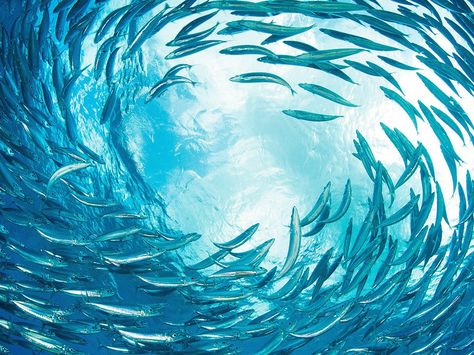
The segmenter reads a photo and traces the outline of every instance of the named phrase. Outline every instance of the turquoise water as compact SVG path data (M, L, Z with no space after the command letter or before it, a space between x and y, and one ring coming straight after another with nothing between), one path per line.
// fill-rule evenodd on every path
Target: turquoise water
M169 353L410 353L469 353L472 349L472 239L474 207L472 97L472 4L463 2L328 2L288 1L246 2L76 1L11 1L2 4L1 27L0 223L1 227L0 352ZM189 33L216 27L206 38L190 41L191 54L175 59L164 58L177 48L167 45L189 22L215 10L220 10ZM271 33L306 28L299 33L261 45ZM226 55L228 48L246 45L258 54ZM260 72L257 83L236 82L236 75ZM332 117L308 120L288 115L288 110ZM160 80L170 79L172 84L158 96L149 99ZM214 40L223 41L198 52L192 46ZM99 35L111 13L117 15L101 39ZM252 226L256 226L240 244L233 239ZM319 95L304 89L304 83L320 86ZM187 66L170 77L168 71L181 63ZM146 34L150 23L160 26Z

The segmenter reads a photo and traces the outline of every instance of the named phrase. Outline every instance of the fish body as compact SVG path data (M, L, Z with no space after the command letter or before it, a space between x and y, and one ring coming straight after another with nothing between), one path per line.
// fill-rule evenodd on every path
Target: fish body
M230 81L240 83L274 83L285 87L289 89L292 94L296 93L292 88L288 82L279 76L271 73L259 72L252 72L250 73L246 73L235 76L230 78Z

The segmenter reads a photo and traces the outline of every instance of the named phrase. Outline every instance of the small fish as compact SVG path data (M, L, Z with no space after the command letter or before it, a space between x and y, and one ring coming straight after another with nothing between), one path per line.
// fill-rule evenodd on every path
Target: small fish
M237 248L242 245L250 239L257 230L259 226L259 223L256 223L243 232L241 234L230 241L223 243L219 243L213 242L215 243L213 244L222 249L232 249Z
M172 276L165 277L161 277L153 275L154 276L144 275L137 275L138 278L144 282L158 288L173 288L171 289L185 287L196 285L199 282L196 280L183 278L181 277L170 277Z
M166 73L163 78L164 79L175 77L176 77L176 74L182 70L187 69L189 69L188 70L192 68L192 66L188 64L182 63L183 64L178 64L169 69Z
M252 294L252 292L247 292L243 290L227 290L229 291L224 290L218 291L207 290L198 294L194 293L192 295L188 293L181 292L183 296L189 299L193 302L201 303L218 302L233 302L244 299L249 298Z
M168 46L173 46L180 47L184 46L201 41L210 36L218 26L220 24L216 23L215 25L205 30L196 33L192 33L178 37L171 41L166 44Z
M449 96L429 79L421 73L416 73L426 87L448 110L467 132L471 132L470 131L469 127L474 128L474 125L469 118L467 114L453 97Z
M223 43L226 41L218 40L204 40L190 43L180 47L175 50L164 57L168 60L176 59L191 55L209 48Z
M420 23L413 19L408 16L404 15L394 12L382 9L369 9L368 12L372 15L378 18L383 21L395 23L399 25L406 26L410 27L416 30L420 29Z
M235 45L237 46L228 47L219 51L221 54L232 55L246 55L250 54L259 55L263 55L267 56L272 57L276 56L276 54L267 48L255 45Z
M398 83L392 75L383 68L373 62L367 61L367 64L377 73L384 78L400 91L403 95L403 91Z
M459 127L450 116L443 111L438 108L434 106L430 106L431 110L436 114L436 116L454 131L462 141L465 145L464 137L462 132Z
M100 120L100 123L103 124L107 122L113 122L114 120L115 110L120 108L116 107L118 100L117 102L116 92L117 88L115 85L110 92L108 97L103 108Z
M47 185L47 195L50 195L52 187L56 182L58 180L64 176L70 173L80 170L84 169L91 166L91 163L79 163L75 164L67 165L57 170L50 178Z
M385 56L379 55L378 56L378 57L388 64L394 67L405 70L418 70L420 69L400 62L396 60Z
M325 206L316 222L311 229L302 236L306 237L313 236L317 234L322 231L322 230L326 225L328 223L324 222L324 221L329 218L331 204L330 200Z
M219 279L217 280L224 279L235 279L245 277L255 276L262 275L266 270L262 268L246 265L234 265L229 267L228 267L214 273L208 276L209 280Z
M383 51L395 51L400 49L390 46L381 44L373 41L366 38L354 35L349 34L335 30L323 28L321 28L320 31L328 35L337 39L346 41L352 43L357 46L368 49L372 50Z
M299 86L304 89L312 93L320 96L332 101L340 104L343 105L351 107L358 107L358 105L356 105L348 101L341 96L330 90L324 87L314 84L300 83Z
M414 209L418 202L420 195L416 195L414 198L410 199L410 201L402 207L396 212L392 215L388 217L379 224L378 227L379 229L392 225L401 221L410 214L413 209Z
M315 26L300 27L286 26L279 25L272 23L267 23L258 21L250 20L236 20L236 21L227 22L227 26L233 28L238 28L248 30L252 30L258 32L265 33L277 36L286 37L295 35L300 34L309 30Z
M49 323L53 323L57 324L60 323L65 322L65 316L69 312L57 309L50 306L46 307L35 303L30 302L26 302L18 300L12 300L12 303L24 312L38 319Z
M105 37L107 33L112 27L114 23L130 9L131 5L126 5L112 11L104 18L99 27L94 38L94 43L98 43Z
M92 302L86 302L85 305L86 305L103 312L114 316L123 317L153 317L159 315L163 313L163 305L148 305L144 306L138 305L119 305L102 303Z
M208 14L206 14L195 19L190 22L181 29L176 36L178 39L189 34L190 33L196 28L200 25L209 20L216 15L219 11L215 11Z
M418 168L423 150L422 149L423 146L420 144L410 157L410 161L409 163L395 185L396 189L400 187L407 182L409 178L413 175L417 168Z
M334 120L338 118L343 117L342 115L330 115L320 114L306 111L298 110L294 110L288 109L281 111L285 114L289 116L300 120L316 122L325 122Z
M382 75L376 71L368 65L363 64L358 62L346 59L344 62L349 65L353 68L361 72L372 76L379 77Z
M101 235L96 237L92 239L94 243L95 242L101 242L120 241L130 237L131 236L138 233L142 230L140 227L130 227L128 228L115 230Z
M160 96L167 90L172 86L180 84L190 84L194 86L197 83L190 79L180 76L170 76L164 78L157 83L151 88L146 97L144 102L148 103L155 98Z
M168 334L164 333L141 333L129 331L118 329L119 334L126 339L133 342L137 342L145 344L164 344L180 342L185 341L186 336L175 333Z
M194 270L198 270L207 268L215 264L221 259L228 255L229 254L229 250L225 249L221 249L207 258L192 265L185 266L188 268Z
M299 56L295 57L301 60L313 61L328 61L343 58L364 52L367 50L355 48L336 48L334 49L312 51L298 55Z
M292 336L300 338L314 338L321 335L325 333L334 327L349 311L353 307L350 303L333 315L333 319L328 322L324 322L323 324L319 324L316 326L309 327L306 329L301 329L297 331L288 333Z
M296 288L303 274L303 268L298 268L292 275L282 287L275 292L269 295L265 296L268 299L272 300L281 299L287 295Z
M139 264L152 259L156 258L161 255L165 252L164 250L156 249L142 251L122 253L102 253L101 256L105 262L118 267L129 267L131 268L133 264Z
M169 10L169 5L166 3L162 10L160 11L145 23L140 30L136 33L134 37L131 41L128 47L125 51L122 57L123 60L129 58L140 49L143 44L155 34L168 22L164 19L172 17L172 11L168 12L170 13L164 14ZM116 38L116 35L110 38Z
M91 159L99 164L105 164L105 163L104 159L90 148L83 144L79 142L78 141L78 146L81 151Z
M394 101L399 105L401 106L403 110L407 113L414 125L416 129L417 130L418 130L418 126L417 122L416 117L422 118L421 114L419 112L411 103L407 101L401 96L397 93L392 90L387 88L383 86L380 86L380 88L384 93L386 97Z
M348 179L346 183L341 203L336 211L333 215L328 218L321 221L318 223L332 223L340 219L345 215L349 208L351 201L352 190L351 185L350 179Z
M306 285L309 286L313 284L317 280L321 280L319 279L325 280L328 272L329 262L333 254L334 250L334 248L329 248L325 253L318 262L315 267L312 273L309 277Z
M301 219L300 224L303 227L309 224L310 224L318 218L322 212L324 208L329 201L330 197L330 192L331 182L328 182L324 188L322 192L318 198L315 204L305 217Z
M292 95L296 92L292 88L288 82L279 76L271 73L261 72L249 72L251 73L246 73L234 76L229 79L230 81L240 83L273 83L284 86L290 90Z
M259 281L249 287L256 289L260 289L266 286L269 282L273 280L273 278L276 274L277 270L277 266L275 266L262 277Z
M295 41L288 40L282 42L286 44L289 46L303 51L308 52L318 51L318 49L306 43Z
M439 141L441 145L443 145L445 150L450 152L450 154L457 162L462 162L461 158L457 154L453 146L450 138L447 133L442 126L438 122L429 108L425 105L419 99L418 103L421 110L432 129Z
M365 10L367 9L365 2L363 5L354 3L338 1L339 2L327 1L319 1L315 2L304 2L295 4L296 10L300 10L303 14L308 13L314 13L333 14L357 11ZM282 3L282 10L288 11L292 6L286 3Z
M407 36L408 35L404 33L394 27L390 25L386 22L374 17L364 14L360 13L354 14L354 16L357 20L364 22L377 31L385 35L390 34L401 37Z
M299 216L297 209L293 207L291 219L290 228L289 244L288 253L284 264L278 275L278 278L281 278L287 274L291 270L297 259L299 253L301 242L301 228Z
M391 265L397 265L408 262L410 259L418 254L419 251L427 234L428 228L428 226L425 226L410 242L407 247L407 248L403 254L398 258L391 263Z

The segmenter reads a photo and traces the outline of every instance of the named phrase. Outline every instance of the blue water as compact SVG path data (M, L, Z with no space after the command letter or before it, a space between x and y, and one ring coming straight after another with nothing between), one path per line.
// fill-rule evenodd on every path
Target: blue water
M0 353L174 353L393 353L472 353L473 299L472 211L474 207L473 158L472 4L463 2L354 2L362 7L355 12L298 13L298 4L317 2L271 1L260 4L279 11L264 17L235 13L223 8L194 32L219 24L207 40L220 39L223 43L178 59L164 59L175 47L166 46L186 24L215 8L232 6L234 2L185 2L182 18L175 19L149 38L128 59L124 56L143 26L162 10L179 9L179 2L142 1L145 8L116 33L117 21L98 44L93 39L107 15L130 1L7 1L0 5L1 40L0 59L0 229ZM227 23L241 19L294 27L315 26L309 30L264 46L280 56L296 56L304 53L283 41L299 41L321 50L359 48L356 44L329 36L319 29L329 28L399 49L391 51L369 50L329 61L341 67L352 83L326 71L302 66L263 63L254 55L225 55L220 50L236 45L259 45L269 34L250 30L232 35L217 34ZM315 235L301 237L301 245L290 271L279 279L295 230L292 209L296 207L302 220L316 203L325 186L330 182L329 213L318 221L332 217L343 200L347 180L352 190L348 210L333 223L324 223ZM250 270L262 274L227 278L215 276L243 252L253 250L271 238L273 245ZM222 249L213 243L226 243L257 222L260 226L248 241L201 271L188 268ZM150 91L174 65L186 63L191 67L178 73L194 83L172 85L162 95L146 102ZM297 93L275 83L239 83L228 79L247 72L268 72L283 78ZM358 107L345 106L304 90L299 83L315 83L340 95ZM299 120L281 112L290 109L342 117L324 123ZM362 16L370 15L415 44L407 48ZM417 128L401 105L388 97L380 86L388 88L416 109ZM365 139L374 157L369 174L355 152ZM418 28L388 21L378 9L405 14ZM416 195L420 195L417 206L386 228L380 226L387 217L397 216ZM104 42L115 38L116 58L110 49L100 71L96 59ZM392 191L386 175L377 175L378 161L395 184L414 164L415 168L406 182ZM381 66L385 73L366 74L344 59ZM313 271L332 267L336 267L315 292L316 280L308 281ZM109 258L148 254L149 258L120 266ZM451 123L434 114L431 122L419 104L445 112ZM418 69L412 71L391 66L377 56L385 56ZM261 323L260 332L253 328L260 316L275 309L279 316ZM104 120L103 110L112 92L120 99ZM360 250L347 253L346 229L352 224L351 248L361 240ZM289 293L274 298L278 289L303 275ZM390 141L380 123L400 133L397 145ZM278 274L261 288L253 287L276 266ZM234 301L205 298L231 292L243 297ZM176 288L152 285L146 278L177 282ZM139 309L150 316L116 314L125 308ZM361 231L371 210L377 210L365 236ZM425 86L418 73L432 81L441 94ZM77 167L54 180L53 176L64 166ZM145 340L143 334L161 334L161 340ZM162 311L153 316L149 307L159 304ZM105 312L98 304L117 308ZM425 153L416 158L420 143ZM195 6L197 14L187 11L187 6ZM447 217L442 219L442 197ZM387 261L395 244L394 259ZM52 97L50 108L44 91ZM305 235L314 224L302 228Z

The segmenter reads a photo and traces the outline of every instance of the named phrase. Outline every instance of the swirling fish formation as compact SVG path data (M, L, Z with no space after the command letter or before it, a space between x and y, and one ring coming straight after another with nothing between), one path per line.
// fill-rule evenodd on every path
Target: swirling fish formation
M395 0L381 5L377 0L334 1L272 0L253 2L242 0L186 0L176 3L159 0L130 0L123 2L96 0L11 0L2 2L0 89L0 248L0 353L46 352L60 354L93 353L294 353L468 353L474 350L474 261L473 242L474 184L467 163L472 162L473 124L460 98L472 96L474 85L473 4L468 0ZM185 60L218 45L222 60L236 55L249 56L268 67L294 66L328 74L347 85L356 85L349 74L351 69L387 82L379 88L386 98L400 106L417 131L419 126L430 127L439 143L444 162L433 161L423 142L412 142L406 133L381 123L385 138L399 153L405 169L397 176L378 159L363 134L357 130L354 141L355 154L372 185L365 215L350 214L353 187L349 175L339 202L334 206L330 195L335 183L322 186L309 213L293 206L288 230L286 258L271 268L265 261L275 239L269 239L253 248L245 249L260 225L245 226L242 234L214 243L209 255L191 264L179 257L183 248L192 248L201 235L192 231L183 233L166 227L166 202L146 183L122 137L123 121L131 107L159 101L165 91L184 86L193 89L192 68ZM267 83L288 89L292 95L314 94L332 104L356 111L360 106L314 80L294 85L291 80L267 71L244 72L228 79L236 83ZM187 23L162 49L164 60L181 60L151 85L143 85L144 69L149 66L142 47L174 22L185 19ZM348 218L346 233L338 237L340 244L311 257L306 249L327 225L344 219ZM413 72L417 84L426 88L434 105L410 102L391 71ZM275 112L276 119L309 121L310 125L329 125L344 115L285 108ZM442 186L435 176L436 168L449 171L458 208L448 208L443 195L450 186ZM295 38L315 31L341 46L336 48L318 48ZM227 39L252 33L268 36L259 44L228 45ZM308 26L278 25L272 18L289 13L310 22ZM348 23L366 28L366 37L327 27ZM394 59L388 54L403 51L416 54L418 67ZM103 95L94 98L95 108L83 104L91 87ZM459 139L468 150L463 156L452 142ZM84 49L93 48L93 65L83 64L91 52ZM286 48L285 55L271 49L273 43ZM401 236L395 227L405 222L407 227ZM452 52L440 44L440 38L452 46ZM422 67L434 75L422 74Z

